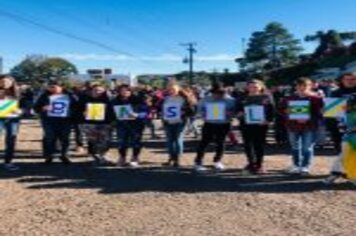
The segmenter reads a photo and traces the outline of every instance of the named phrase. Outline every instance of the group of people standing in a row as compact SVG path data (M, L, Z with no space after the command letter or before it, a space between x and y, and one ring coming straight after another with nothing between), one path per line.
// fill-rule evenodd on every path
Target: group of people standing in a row
M59 82L51 82L36 100L33 107L34 111L39 115L43 131L43 155L47 164L51 164L55 155L59 150L61 161L66 164L70 163L69 151L70 141L70 135L73 127L79 137L83 132L87 139L88 152L98 164L104 164L108 162L105 156L110 147L112 139L112 130L117 130L118 166L130 165L134 167L139 166L141 150L143 146L142 138L147 121L152 119L153 114L158 113L164 127L169 158L166 164L177 167L184 151L184 135L188 123L194 119L202 119L204 123L201 132L201 138L197 147L194 169L199 172L206 170L203 163L206 148L211 143L215 143L214 169L219 170L225 169L222 163L224 152L225 141L232 128L232 119L238 118L244 148L247 158L246 172L257 174L264 172L263 164L264 160L264 147L269 126L278 116L286 129L288 134L292 157L292 166L287 172L295 174L308 174L314 154L314 147L320 125L324 119L323 114L323 99L317 91L313 90L312 81L306 77L296 80L294 91L290 96L284 97L276 104L263 82L259 80L252 80L247 83L243 94L234 99L221 82L213 84L207 96L200 98L190 88L183 88L175 82L168 83L167 87L162 93L162 99L153 106L150 94L138 91L127 85L119 85L114 92L109 92L104 84L94 83L85 89L67 90ZM19 109L14 109L19 98L17 86L15 80L9 76L4 75L0 77L0 130L6 130L5 167L11 171L19 168L12 163L20 119ZM339 97L355 96L356 90L356 75L348 73L340 77L340 88L334 92ZM128 149L132 149L131 159L128 163ZM351 127L350 132L354 132L356 127ZM83 146L78 136L78 145ZM341 170L333 172L340 174Z

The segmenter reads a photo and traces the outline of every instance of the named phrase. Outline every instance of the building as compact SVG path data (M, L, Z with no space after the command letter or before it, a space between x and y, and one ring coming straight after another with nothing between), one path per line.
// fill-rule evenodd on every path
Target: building
M137 84L136 79L130 76L131 75L119 74L112 74L112 70L110 69L89 69L86 74L78 74L70 75L70 79L72 80L87 81L98 79L103 79L107 81L111 84L113 85L118 84L129 84L130 86L134 86Z

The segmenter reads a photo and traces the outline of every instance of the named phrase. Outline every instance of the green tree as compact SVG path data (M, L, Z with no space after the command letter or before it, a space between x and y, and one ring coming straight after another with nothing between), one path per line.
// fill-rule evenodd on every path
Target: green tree
M29 84L36 86L40 85L54 79L57 80L65 81L69 75L78 73L76 67L71 63L64 59L60 58L47 58L43 56L36 56L30 56L26 58L21 62L13 68L11 69L10 73L17 81Z
M334 30L330 30L326 32L320 31L317 32L313 35L308 35L305 37L305 41L309 42L313 42L317 41L319 42L319 46L318 46L313 54L314 58L319 58L325 54L327 52L335 49L340 48L345 46L344 42L350 40L355 40L356 38L356 32L343 32L341 33Z
M303 49L300 45L300 40L294 38L294 36L280 23L276 22L272 22L267 24L263 31L257 31L253 33L250 38L248 43L248 47L243 58L238 59L237 61L244 64L242 66L248 71L259 72L263 71L267 69L274 69L295 64L298 62L298 58L299 54Z

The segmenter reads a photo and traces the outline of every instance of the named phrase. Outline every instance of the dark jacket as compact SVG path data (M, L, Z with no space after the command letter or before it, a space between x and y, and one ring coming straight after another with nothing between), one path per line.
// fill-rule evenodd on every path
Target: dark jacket
M57 95L64 95L68 96L69 102L68 116L66 117L49 117L48 115L48 111L43 111L43 107L51 105L50 104L50 97L54 95L52 94L47 91L43 92L36 101L33 108L35 112L39 114L41 119L45 120L58 121L73 121L76 115L76 113L78 106L78 102L73 95L73 94L67 91L63 91L63 93Z
M243 97L238 101L236 106L238 114L240 112L244 112L244 108L247 106L254 105L262 105L264 108L266 122L270 122L273 121L274 115L274 107L273 100L270 96L266 95L261 95L257 96L247 96ZM240 125L247 125L245 119L245 117L239 117Z
M315 131L319 128L320 122L323 118L322 113L323 105L323 101L321 97L315 96L314 95L306 97L301 97L295 94L295 95L290 96L285 98L280 102L279 107L279 112L283 115L283 119L286 127L289 130L293 132ZM302 101L306 100L310 101L310 114L311 118L304 123L300 123L295 120L290 120L289 118L289 114L288 105L289 101L296 101L298 100L302 100Z
M131 105L133 112L137 114L139 116L135 119L131 120L118 120L115 114L115 118L117 123L126 122L131 122L129 123L136 122L142 122L147 119L150 113L150 109L148 105L144 101L143 97L133 95L126 99L125 99L120 96L118 96L111 101L111 105L113 110L115 111L115 106L124 105Z
M84 95L80 97L78 108L78 119L82 122L80 123L91 124L108 124L112 123L115 119L114 113L113 109L111 105L111 101L108 95L104 94L103 96L96 98L93 97L88 95ZM88 105L91 104L102 104L105 106L105 110L104 119L102 120L88 120L85 116L85 115L88 111Z

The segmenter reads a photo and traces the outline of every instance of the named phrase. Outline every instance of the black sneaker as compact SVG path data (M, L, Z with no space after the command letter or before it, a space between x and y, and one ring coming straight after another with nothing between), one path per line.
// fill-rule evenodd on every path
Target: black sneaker
M47 157L49 158L45 158L45 164L48 165L53 163L53 158L51 157Z
M60 158L63 164L67 165L71 164L71 162L69 158L67 157L62 157Z

